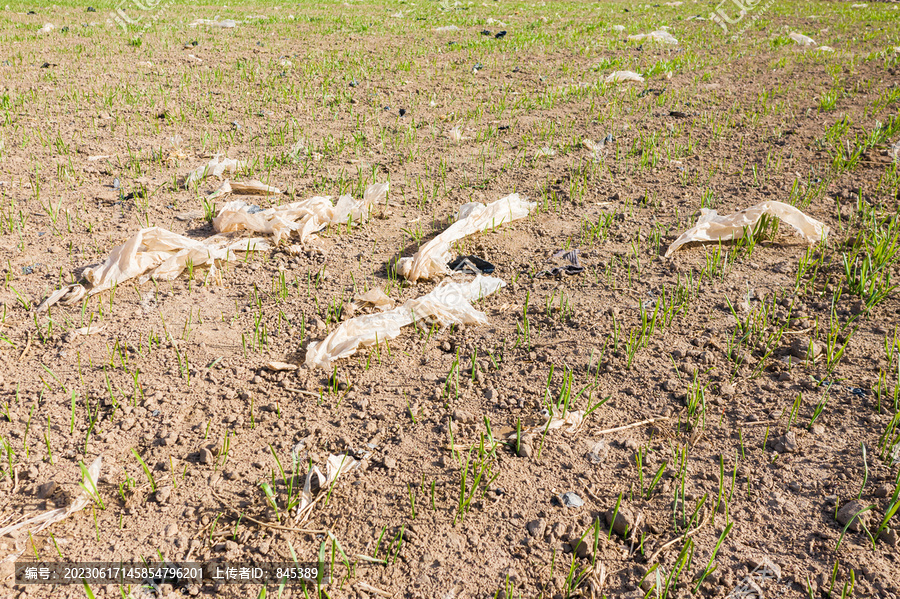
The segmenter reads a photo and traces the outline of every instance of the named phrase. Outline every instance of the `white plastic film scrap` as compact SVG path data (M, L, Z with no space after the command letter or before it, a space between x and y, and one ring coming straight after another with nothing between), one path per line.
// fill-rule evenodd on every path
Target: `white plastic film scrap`
M244 168L244 162L227 158L221 159L217 153L206 165L201 166L187 174L184 183L185 188L193 182L201 180L209 176L220 178L227 172L232 175L239 169Z
M93 501L92 496L98 495L97 484L102 466L102 456L99 456L86 470L82 478L81 491L68 506L50 510L21 522L0 529L0 536L11 535L20 529L29 529L28 534L37 534L52 525L85 508Z
M363 294L357 295L354 300L364 305L370 305L382 311L390 309L394 307L394 302L381 288L373 288Z
M368 347L399 336L401 328L421 319L428 319L444 326L451 324L483 324L487 322L486 316L472 306L471 302L494 293L505 285L501 279L480 275L468 283L459 283L446 279L428 294L406 302L401 306L385 312L361 316L345 321L322 341L310 343L307 349L306 365L311 368L317 367L329 369L334 361L351 356L361 347Z
M629 35L627 39L630 41L642 41L646 39L648 41L653 41L668 44L675 45L679 44L676 38L666 31L659 30L646 34Z
M809 243L819 242L827 236L829 229L824 223L812 218L790 205L775 201L767 201L733 214L719 216L715 210L701 209L701 215L696 225L681 235L667 250L665 256L669 256L684 244L692 242L724 241L738 239L744 236L746 230L751 232L764 215L775 217L795 228Z
M302 243L308 241L311 236L329 224L366 223L371 207L385 199L388 189L388 183L373 185L366 189L362 200L355 200L350 196L342 196L335 207L329 197L318 196L305 200L263 210L242 200L235 200L224 205L213 220L213 227L218 232L229 232L245 230L271 235L275 238L276 243L296 232Z
M796 32L792 32L788 35L794 42L802 46L807 46L816 45L816 42L811 38L805 35Z
M88 291L81 284L74 284L53 293L40 304L38 311L47 309L56 303L70 304L81 300L85 295L92 296L134 279L141 283L151 280L173 280L189 267L208 266L214 274L215 261L227 261L235 259L234 251L262 251L270 249L270 244L265 239L255 238L235 240L219 234L204 240L195 240L158 227L151 227L139 231L120 246L115 247L102 265L84 270L83 277L92 285Z
M606 77L605 83L609 84L616 83L625 83L629 82L638 83L642 83L646 80L640 75L632 71L615 71Z
M897 141L888 151L888 155L892 158L895 163L900 163L900 141Z
M499 226L505 223L524 218L536 207L536 203L529 202L515 193L485 206L479 203L469 203L462 206L454 223L439 235L422 246L412 258L401 258L397 264L397 273L413 283L421 279L428 280L451 273L447 264L451 258L451 244L472 234Z
M246 182L232 182L227 179L213 192L206 199L212 199L216 197L229 194L240 195L266 196L273 195L277 195L283 193L278 188L267 185L257 180L253 180Z
M266 250L271 246L263 239L241 239L236 241L222 236L215 236L202 240L195 240L158 227L152 227L139 231L123 244L113 249L105 263L97 267L85 270L83 276L92 286L88 294L92 295L111 288L115 285L137 278L142 283L150 279L161 280L174 280L190 265L214 267L215 260L234 260L234 251L249 250Z

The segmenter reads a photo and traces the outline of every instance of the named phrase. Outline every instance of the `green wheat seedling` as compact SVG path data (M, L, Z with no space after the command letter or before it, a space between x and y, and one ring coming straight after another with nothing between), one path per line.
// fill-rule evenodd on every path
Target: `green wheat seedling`
M83 481L79 485L88 495L101 509L105 509L105 505L101 497L97 488L96 483L84 463L79 460L79 467L81 471Z
M153 476L151 471L147 465L138 453L133 447L132 452L135 457L139 463L146 476L151 487L152 492L156 492L157 488L156 482Z

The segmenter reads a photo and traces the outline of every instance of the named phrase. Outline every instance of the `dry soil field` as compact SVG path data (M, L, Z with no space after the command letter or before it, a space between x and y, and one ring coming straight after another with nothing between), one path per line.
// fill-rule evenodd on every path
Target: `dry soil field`
M114 597L175 596L483 599L595 597L897 597L900 593L900 299L900 144L900 3L782 1L708 2L415 1L229 2L226 7L174 0L47 4L12 0L0 16L0 597ZM112 585L92 577L69 585L22 584L29 565L139 561L235 566L271 563L319 569L315 582L224 583L180 578ZM492 280L461 274L407 280L400 266L453 225L463 204L495 202L516 192L522 214L485 223L449 245L449 257L474 256L493 264ZM766 216L727 239L666 249L709 208L726 215L766 202L782 202L828 227L823 240L807 240L785 221ZM228 212L257 229L226 231ZM386 312L359 298L382 291Z

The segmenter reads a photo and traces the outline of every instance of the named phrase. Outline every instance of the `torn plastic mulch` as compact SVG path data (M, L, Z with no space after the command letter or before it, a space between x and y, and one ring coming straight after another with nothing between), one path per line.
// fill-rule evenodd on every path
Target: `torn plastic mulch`
M227 172L232 175L238 170L245 167L245 163L236 159L220 158L220 154L216 154L208 163L199 167L185 176L183 185L186 189L193 182L202 180L209 176L220 178Z
M455 222L437 236L422 246L413 257L400 258L397 262L397 273L414 283L421 279L429 280L452 273L447 265L451 258L451 244L472 234L499 226L505 223L524 218L536 207L536 203L527 201L514 193L486 206L480 203L467 203L460 208Z
M249 195L264 196L277 195L283 193L279 189L265 184L257 180L252 180L248 182L235 182L225 179L219 187L207 196L207 201L215 199L219 197L230 195Z
M606 84L623 83L644 83L644 77L637 73L632 71L614 71L604 79Z
M494 293L506 284L496 277L478 276L468 283L460 283L448 279L443 281L431 292L418 298L409 300L399 307L383 312L356 317L342 323L321 341L309 343L305 362L308 367L330 369L333 361L351 356L361 347L367 347L399 336L401 328L422 319L427 319L444 327L454 324L487 324L487 317L472 306L471 302Z
M602 159L602 155L605 149L606 145L612 143L614 140L614 136L610 133L599 142L594 142L593 140L586 138L582 139L582 145L593 153L593 159L598 162Z
M564 259L570 263L561 267L555 267L548 270L541 271L534 275L535 278L548 277L554 277L561 274L570 275L577 275L584 271L584 269L579 260L579 253L578 249L568 251L564 250L559 250L552 255L552 259Z
M235 239L225 233L247 230L274 235L276 243L294 231L299 231L301 242L308 242L314 234L329 224L365 222L372 206L385 198L388 183L371 185L366 191L362 200L356 201L350 196L342 196L335 207L327 197L320 197L264 210L238 199L225 205L212 222L218 234L204 240L192 239L158 227L142 229L123 244L113 249L104 264L84 271L83 276L90 285L89 290L80 284L74 284L54 292L37 307L40 312L57 303L70 304L81 300L85 295L91 296L135 278L141 283L151 280L174 280L188 267L209 266L211 275L215 275L215 262L234 260L234 251L265 251L272 247L268 240L259 237Z
M495 266L491 263L476 256L470 255L468 256L460 256L448 263L448 268L455 273L460 273L476 275L483 274L492 274L495 270Z
M260 238L240 239L236 240L228 236L218 235L202 240L192 239L158 227L152 227L140 230L123 244L114 248L104 264L83 270L82 276L90 285L89 290L80 284L74 284L53 293L38 306L37 310L41 311L57 303L71 304L85 297L94 295L136 278L141 284L151 279L160 280L173 280L189 267L209 266L211 276L215 276L215 262L233 260L235 251L263 251L271 247L268 241Z
M813 46L817 43L811 38L805 35L795 32L790 32L789 37L797 44L803 46Z
M361 462L348 454L332 454L328 456L325 467L326 473L322 473L318 466L312 466L306 475L303 488L301 492L295 520L301 523L307 520L315 503L315 495L322 491L328 490L340 475L348 473L359 468Z
M658 30L647 34L643 34L629 35L627 39L630 41L641 41L645 40L664 43L666 44L677 45L678 43L676 38L666 31L662 30Z
M93 502L93 497L98 495L97 484L102 466L102 455L97 457L89 467L82 470L81 492L74 498L68 506L56 508L0 529L0 536L23 537L22 533L16 534L18 530L26 529L29 537L42 531L52 525L63 520L69 516L84 509ZM19 552L16 557L23 553Z
M213 220L213 227L218 232L229 232L247 230L274 236L276 243L296 232L302 244L311 241L316 233L328 225L351 224L356 225L367 221L372 207L385 199L389 186L388 182L368 186L361 200L354 200L350 195L340 196L336 205L332 204L330 197L320 196L263 210L242 200L234 200L224 205Z
M729 215L718 215L716 211L703 208L697 224L677 238L666 251L665 258L669 256L684 244L692 242L725 241L739 239L752 230L764 215L775 217L795 228L809 243L819 242L827 236L829 229L825 224L806 215L795 207L776 201L766 201Z

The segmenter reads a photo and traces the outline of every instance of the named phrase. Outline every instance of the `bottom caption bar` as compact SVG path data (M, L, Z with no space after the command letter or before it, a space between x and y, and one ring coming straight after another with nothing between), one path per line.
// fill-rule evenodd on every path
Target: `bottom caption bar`
M231 563L225 562L203 563L195 562L173 563L151 562L80 562L22 561L15 564L15 584L136 584L184 586L194 584L275 584L319 586L331 582L322 564L289 562L251 563Z

